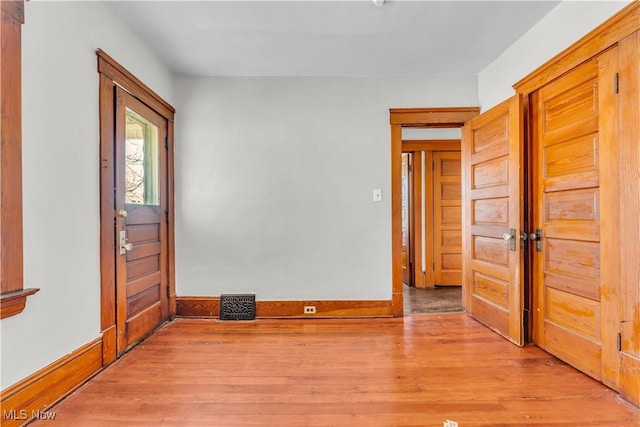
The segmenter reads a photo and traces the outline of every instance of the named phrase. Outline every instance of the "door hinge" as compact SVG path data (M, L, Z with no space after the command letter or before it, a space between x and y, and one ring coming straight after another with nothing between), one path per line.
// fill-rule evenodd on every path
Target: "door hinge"
M432 265L432 270L435 271L435 262L433 262Z
M412 165L408 165L408 172L410 172L411 174L412 170Z
M167 209L165 209L165 218L166 224L169 224L169 210Z
M616 346L617 344L617 351L620 352L622 351L622 343L621 332L618 332L617 335Z
M169 148L169 143L168 136L166 136L165 139L165 149L168 150Z
M168 283L166 289L167 299L170 299L170 286Z
M435 171L435 161L432 161L432 170Z
M617 73L615 73L614 78L614 93L618 94L619 92L619 74Z

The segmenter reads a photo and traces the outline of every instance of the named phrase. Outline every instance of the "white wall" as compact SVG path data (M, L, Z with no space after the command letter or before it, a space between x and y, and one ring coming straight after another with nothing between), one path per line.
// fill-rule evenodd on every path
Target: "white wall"
M25 2L25 24L23 28L23 175L25 287L41 288L40 292L29 298L24 313L1 320L1 389L5 388L70 352L98 337L100 333L99 266L99 167L98 78L95 49L99 47L112 56L168 100L172 100L172 76L148 53L147 49L100 4L92 2L32 2Z
M608 1L564 1L551 11L539 22L481 72L478 77L480 107L485 111L516 93L512 86L518 81L578 40L627 5L630 1L606 0Z
M223 293L255 293L259 300L349 299L366 300L391 299L390 204L390 142L389 107L477 106L477 84L475 76L434 76L430 77L214 78L178 78L176 85L178 118L176 152L176 218L177 294L182 295L219 295ZM374 188L382 188L383 202L373 203L371 193Z

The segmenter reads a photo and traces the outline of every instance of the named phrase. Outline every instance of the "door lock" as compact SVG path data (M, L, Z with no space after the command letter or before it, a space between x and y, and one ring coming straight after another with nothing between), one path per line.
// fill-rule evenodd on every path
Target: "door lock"
M542 230L540 229L536 229L535 233L531 233L529 236L529 239L536 242L536 252L542 252Z
M125 230L119 232L119 251L120 255L124 255L128 251L132 250L133 248L133 244L128 242L127 243L126 232Z
M508 234L507 232L503 233L502 237L505 241L509 240L509 247L511 251L515 251L516 249L515 241L516 235L516 230L514 229L509 229L509 230Z

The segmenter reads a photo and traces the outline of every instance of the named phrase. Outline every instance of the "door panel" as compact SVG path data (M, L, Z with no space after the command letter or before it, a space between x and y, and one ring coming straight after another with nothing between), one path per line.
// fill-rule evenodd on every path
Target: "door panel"
M463 129L462 153L463 229L463 261L462 276L465 307L470 315L518 345L523 345L523 318L522 275L523 252L519 237L523 220L521 207L523 190L522 157L523 128L521 124L522 110L522 99L517 95L468 122ZM513 238L509 231L513 229Z
M536 92L532 99L532 127L534 150L533 182L534 200L534 228L542 230L542 251L533 255L534 293L534 340L541 347L597 379L601 379L601 316L600 178L599 73L598 62L595 58Z
M167 227L165 216L167 205L167 157L164 145L167 129L167 121L119 87L116 92L116 127L115 164L116 184L115 210L117 214L116 257L117 350L119 355L151 332L168 317L168 303L167 299L168 275Z
M434 169L434 245L435 285L458 285L462 284L461 270L462 266L461 203L461 152L433 152Z

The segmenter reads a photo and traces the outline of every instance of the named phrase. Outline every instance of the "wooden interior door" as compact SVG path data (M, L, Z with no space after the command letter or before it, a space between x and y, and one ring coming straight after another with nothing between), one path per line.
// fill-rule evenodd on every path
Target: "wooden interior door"
M619 169L622 186L620 205L620 268L621 274L619 280L621 287L619 294L623 296L620 300L619 308L620 312L620 346L620 383L619 390L622 396L640 407L640 225L639 221L640 215L640 95L640 30L619 42L620 58L620 138Z
M116 227L116 301L117 351L119 355L150 333L168 318L168 277L167 174L167 120L122 89L117 87L116 94L115 193Z
M433 152L434 214L434 238L433 242L435 285L462 285L462 232L461 187L461 152Z
M523 345L523 305L522 278L523 248L520 239L523 221L522 197L523 193L523 175L521 166L523 158L522 98L515 96L467 122L463 129L462 151L463 231L463 298L468 314L518 345Z
M403 153L402 156L402 215L402 271L403 283L413 287L413 273L411 239L412 199L411 194L412 190L411 167L411 162L412 158L410 153Z
M534 213L533 226L542 235L533 256L534 299L533 303L534 341L541 347L596 379L602 379L602 348L601 261L600 150L602 143L600 132L599 66L597 58L585 63L534 93L532 99L533 174Z

